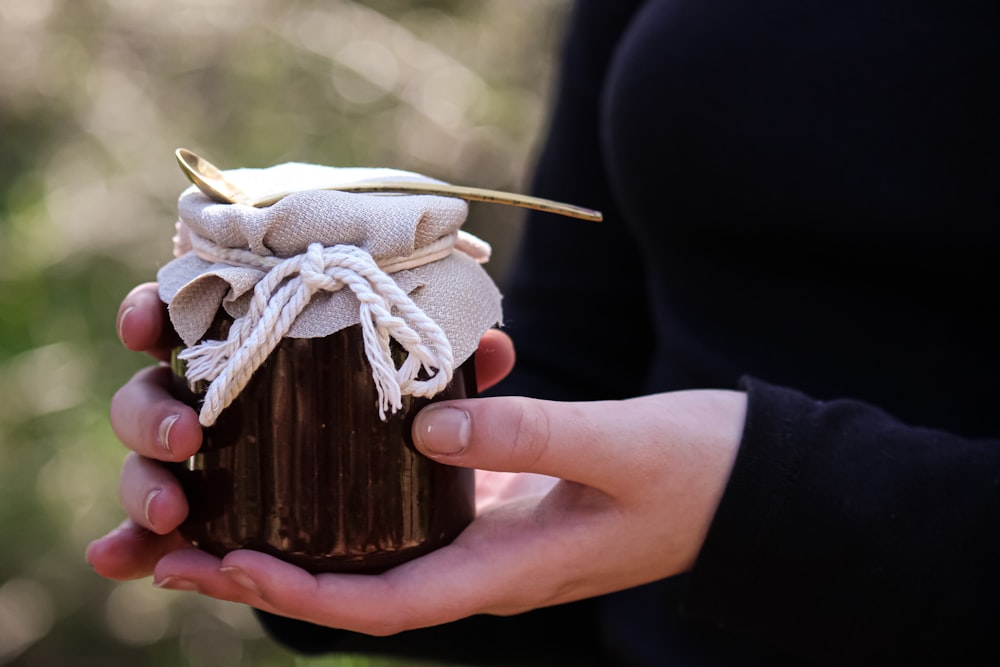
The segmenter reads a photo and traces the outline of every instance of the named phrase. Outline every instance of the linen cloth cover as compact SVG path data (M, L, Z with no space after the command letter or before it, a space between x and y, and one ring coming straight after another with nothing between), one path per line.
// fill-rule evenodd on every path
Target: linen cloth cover
M235 320L247 314L256 284L266 275L266 269L217 261L211 253L196 253L191 243L194 234L218 248L244 250L263 258L286 259L305 254L311 245L354 246L371 256L381 267L443 242L449 247L448 237L461 234L457 247L440 259L390 273L392 279L409 297L413 303L441 328L451 345L455 368L472 355L483 332L502 321L501 294L481 264L488 259L489 245L459 230L469 213L467 203L461 199L428 195L359 194L318 189L335 184L412 181L436 182L416 173L390 169L340 168L300 163L287 163L264 169L234 169L223 173L253 197L284 191L296 191L265 208L215 202L192 186L179 195L177 233L174 239L174 259L158 271L160 297L168 306L171 323L188 348L202 340L221 308ZM316 292L285 334L294 338L323 337L359 323L360 303L351 289Z

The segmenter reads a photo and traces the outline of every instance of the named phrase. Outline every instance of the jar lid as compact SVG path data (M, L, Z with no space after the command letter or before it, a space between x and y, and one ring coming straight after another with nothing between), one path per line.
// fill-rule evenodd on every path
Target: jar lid
M298 191L265 208L214 202L192 186L181 194L173 260L158 271L161 298L168 304L172 324L187 346L197 374L210 381L219 376L248 340L255 341L254 328L273 337L321 338L358 323L379 328L381 333L402 343L418 372L422 364L439 385L453 370L435 367L446 363L456 367L472 355L483 332L502 321L499 291L480 264L488 258L488 245L460 231L469 210L463 200L439 196L358 194L308 188L363 181L435 181L416 173L389 169L339 168L299 163L287 163L264 169L229 169L225 175L251 194L290 190ZM228 342L210 342L202 340L221 307L235 320ZM433 388L402 378L399 391L423 396ZM404 367L383 372L398 376ZM399 402L391 397L383 408Z

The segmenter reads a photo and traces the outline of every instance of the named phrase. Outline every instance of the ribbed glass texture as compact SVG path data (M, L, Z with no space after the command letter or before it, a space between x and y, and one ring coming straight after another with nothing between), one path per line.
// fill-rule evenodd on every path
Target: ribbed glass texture
M181 531L196 546L219 556L239 548L261 550L315 572L378 572L450 543L470 521L474 515L473 471L438 464L415 451L409 432L414 415L430 401L404 397L403 409L383 422L378 416L376 391L364 350L360 328L356 325L324 338L283 340L232 405L222 412L216 424L206 429L202 449L178 470L192 510ZM474 363L471 358L456 371L450 386L433 400L475 395Z

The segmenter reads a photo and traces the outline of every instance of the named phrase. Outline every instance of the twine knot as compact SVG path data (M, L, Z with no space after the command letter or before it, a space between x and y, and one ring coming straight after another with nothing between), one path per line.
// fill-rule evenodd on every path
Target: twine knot
M454 362L451 345L443 330L412 301L387 273L439 260L454 251L456 234L449 235L408 257L394 258L380 266L366 251L351 245L324 246L319 243L310 244L304 253L285 259L257 255L249 251L222 247L192 232L191 240L194 251L205 260L257 268L267 273L256 283L247 314L233 321L226 341L205 340L178 354L187 363L186 374L189 382L205 381L209 383L199 417L202 426L211 426L246 386L255 370L266 360L316 293L338 291L347 286L357 299L366 357L377 389L379 417L383 420L402 408L402 395L431 397L443 390L452 377ZM393 360L391 345L394 340L406 353L398 369Z

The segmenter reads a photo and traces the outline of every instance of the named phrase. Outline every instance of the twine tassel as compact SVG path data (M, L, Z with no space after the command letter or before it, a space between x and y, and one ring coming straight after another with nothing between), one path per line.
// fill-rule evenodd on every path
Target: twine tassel
M231 357L236 347L233 340L205 340L179 353L178 358L185 362L185 376L189 383L204 381L210 382L218 377Z

